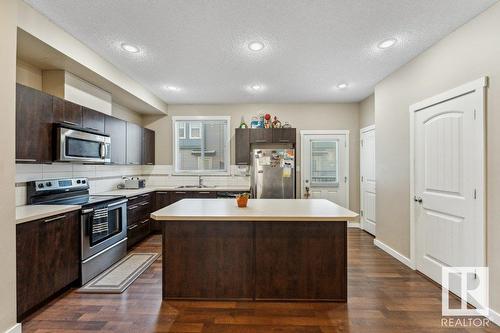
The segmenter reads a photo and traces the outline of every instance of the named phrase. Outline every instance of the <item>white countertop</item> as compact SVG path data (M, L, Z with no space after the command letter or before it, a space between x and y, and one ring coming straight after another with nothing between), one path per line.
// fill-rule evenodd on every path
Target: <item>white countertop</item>
M16 224L19 224L44 218L72 211L78 210L82 207L78 205L26 205L17 207L16 208Z
M82 207L78 205L24 205L16 207L16 224L28 222L63 213L80 209ZM191 191L227 191L244 192L249 191L249 187L236 187L220 186L213 188L179 188L171 186L150 186L140 189L118 189L101 193L95 193L95 195L123 195L129 198L138 195L158 191L180 191L184 192Z
M350 221L356 219L357 214L330 201L323 199L249 199L247 208L238 208L237 204L235 199L184 199L152 213L151 217L156 220L165 221L312 221Z
M173 191L186 192L190 191L207 192L215 192L213 191L222 192L226 191L233 192L246 192L250 191L250 187L238 186L223 186L200 188L181 188L173 186L148 186L141 189L118 189L101 193L96 193L96 195L124 195L129 198L135 196L151 192L160 191Z

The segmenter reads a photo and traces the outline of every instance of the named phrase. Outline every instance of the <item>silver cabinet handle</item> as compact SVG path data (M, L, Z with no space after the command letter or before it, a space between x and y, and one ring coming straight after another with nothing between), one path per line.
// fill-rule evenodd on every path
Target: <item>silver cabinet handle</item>
M202 192L197 192L200 194L210 194L210 192L204 191Z
M66 215L62 215L60 216L59 216L47 219L44 220L43 223L47 223L63 219L67 216Z
M131 230L132 230L138 227L138 225L136 224L131 226L130 226L126 229Z
M185 194L188 192L175 192L173 193L180 194Z
M146 194L139 195L142 197L147 197L151 194L148 193Z
M261 140L255 140L256 143L266 143L267 141L268 140L264 140L260 139Z
M128 207L128 210L133 210L139 208L137 207L139 206L136 205Z
M93 212L95 210L93 209L85 209L81 211L83 215L84 214L88 214Z
M138 198L138 196L133 196L135 197L130 197L129 200L134 200Z
M170 192L162 191L158 191L155 193L160 194L167 194Z
M92 131L101 132L100 130L95 128L89 127L85 127L85 129L92 130Z
M287 143L290 141L287 139L280 139L279 142L283 143Z
M143 202L138 204L141 206L144 206L149 205L149 202Z
M141 223L141 225L142 225L150 221L148 220L150 219L147 219L145 220L139 223Z
M64 123L76 126L81 126L77 123L65 120L63 120L63 124Z

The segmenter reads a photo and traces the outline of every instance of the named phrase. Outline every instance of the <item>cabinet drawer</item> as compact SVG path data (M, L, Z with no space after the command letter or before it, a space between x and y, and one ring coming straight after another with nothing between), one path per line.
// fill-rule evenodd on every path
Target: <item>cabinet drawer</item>
M129 248L142 240L149 235L150 231L150 221L149 219L145 219L133 224L128 226L127 231L127 245Z
M250 132L250 143L257 143L255 144L262 143L272 143L273 141L273 133L272 129L269 129L260 128L256 129L251 129Z
M217 193L214 191L196 191L195 193L194 191L192 197L195 198L215 198L217 197Z

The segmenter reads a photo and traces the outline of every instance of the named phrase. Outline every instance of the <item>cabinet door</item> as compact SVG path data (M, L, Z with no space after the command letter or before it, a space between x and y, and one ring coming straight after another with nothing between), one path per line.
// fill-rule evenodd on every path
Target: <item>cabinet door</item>
M274 128L276 129L272 129L273 135L273 142L276 143L292 143L292 144L296 143L296 129L294 128Z
M167 206L171 203L170 200L170 193L168 192L158 191L157 193L156 191L155 206L154 210L158 210L163 208Z
M148 165L154 165L155 163L155 131L145 128L143 130L143 164Z
M79 212L71 212L35 221L17 225L16 230L17 285L17 312L19 321L32 310L56 293L79 279L79 249L80 245Z
M217 193L214 191L197 191L195 192L191 192L193 193L192 196L194 198L215 198L217 197Z
M110 136L111 142L111 163L116 164L126 164L126 122L122 120L109 116L105 116L105 125L104 132Z
M18 84L16 87L16 162L48 162L53 160L52 125L53 121L52 104L52 96L31 88Z
M105 114L85 107L81 108L83 109L82 118L83 128L91 130L100 132L104 132Z
M191 192L181 191L175 191L170 193L170 204L172 204L183 199L192 197L192 193Z
M53 121L55 122L64 123L75 126L82 127L82 108L80 105L61 99L57 97L53 97Z
M250 143L270 143L274 142L272 137L273 133L272 129L269 129L260 128L256 129L250 129Z
M127 122L127 127L126 134L127 132L126 149L126 160L127 164L141 165L142 161L142 128L136 124Z
M250 129L245 129L237 128L235 131L235 161L236 165L250 165Z

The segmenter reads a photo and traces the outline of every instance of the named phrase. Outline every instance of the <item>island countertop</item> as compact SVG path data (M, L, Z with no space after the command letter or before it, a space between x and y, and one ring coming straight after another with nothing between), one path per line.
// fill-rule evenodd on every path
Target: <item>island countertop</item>
M247 208L238 208L235 199L184 199L152 213L151 217L156 220L161 221L268 221L300 221L305 222L352 221L359 215L332 202L325 199L249 199Z

